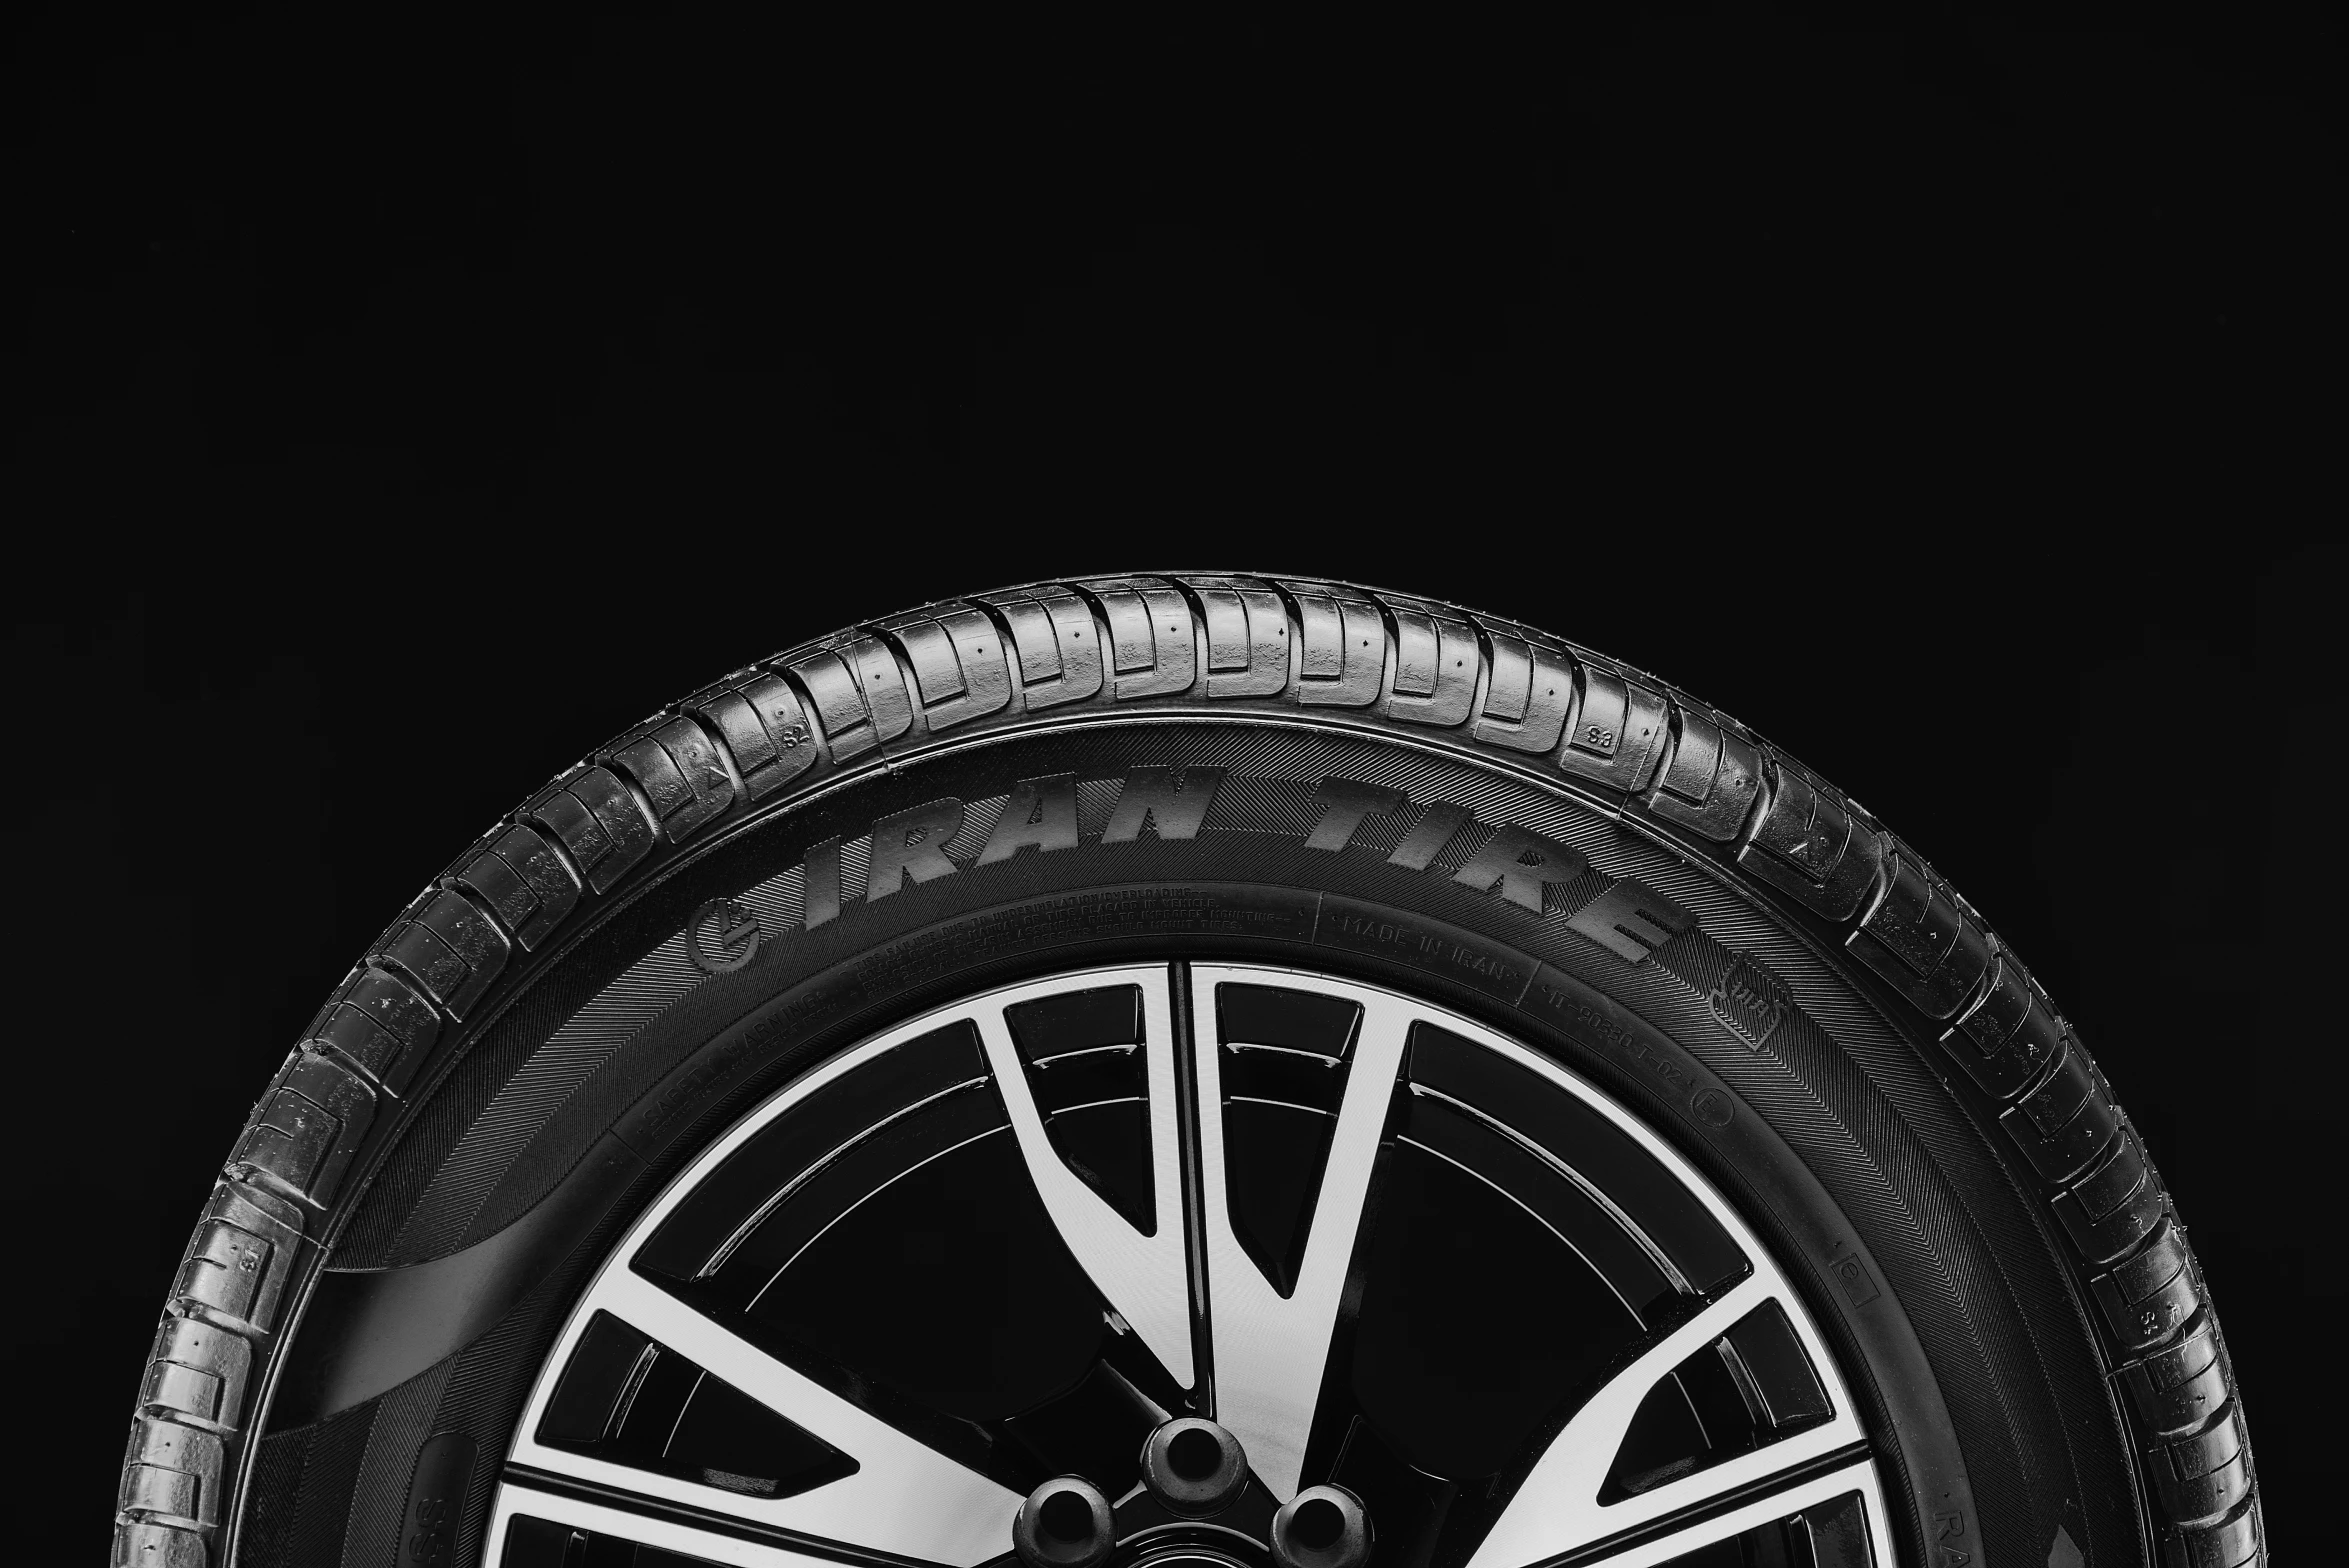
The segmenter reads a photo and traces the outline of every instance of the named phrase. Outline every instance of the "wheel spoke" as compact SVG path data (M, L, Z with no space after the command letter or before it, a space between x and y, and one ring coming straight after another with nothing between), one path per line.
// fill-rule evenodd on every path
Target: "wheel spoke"
M1759 1526L1773 1523L1859 1493L1870 1550L1877 1568L1893 1568L1884 1502L1873 1464L1863 1457L1816 1474L1807 1471L1779 1486L1754 1489L1724 1506L1684 1508L1611 1539L1594 1542L1567 1558L1558 1568L1650 1568Z
M592 1303L798 1425L856 1462L856 1473L791 1497L754 1498L541 1445L528 1423L516 1444L513 1457L522 1464L776 1528L943 1563L970 1565L1000 1554L1019 1495L918 1441L800 1373L625 1266L608 1269L592 1291Z
M733 1568L839 1568L833 1560L704 1525L648 1499L636 1506L620 1507L534 1486L509 1473L502 1485L487 1537L487 1562L501 1565L507 1536L516 1518L540 1521L599 1536L611 1536Z
M1089 985L1134 983L1142 988L1147 1101L1155 1222L1151 1234L1143 1234L1072 1170L1052 1146L1017 1049L1004 1020L1004 1009L1032 996L1050 996L1067 989L1065 981L1003 993L974 1015L1022 1157L1047 1213L1067 1247L1104 1298L1183 1387L1194 1382L1176 1097L1177 1083L1166 970L1153 968L1088 976Z
M1228 1193L1219 1050L1213 1039L1202 1039L1196 1051L1201 1187L1217 1420L1238 1436L1258 1477L1282 1501L1296 1493L1348 1269L1405 1044L1411 1015L1389 999L1364 995L1364 1015L1348 1067L1344 1092L1309 1222L1306 1246L1293 1293L1283 1298L1246 1252L1233 1227ZM1223 971L1194 970L1194 1017L1215 1018L1213 986Z
M1471 1559L1468 1568L1512 1568L1547 1561L1672 1515L1699 1511L1861 1440L1850 1412L1840 1409L1824 1423L1610 1504L1600 1496L1640 1407L1660 1382L1757 1308L1774 1299L1792 1301L1774 1271L1763 1270L1745 1278L1650 1346L1603 1384L1550 1441Z

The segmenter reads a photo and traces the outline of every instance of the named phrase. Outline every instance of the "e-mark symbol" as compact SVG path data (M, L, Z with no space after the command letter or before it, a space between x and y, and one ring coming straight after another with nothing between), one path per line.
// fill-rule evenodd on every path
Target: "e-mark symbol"
M697 967L711 974L734 972L747 965L760 947L762 931L755 911L739 900L723 898L706 902L696 910L687 928L688 954Z

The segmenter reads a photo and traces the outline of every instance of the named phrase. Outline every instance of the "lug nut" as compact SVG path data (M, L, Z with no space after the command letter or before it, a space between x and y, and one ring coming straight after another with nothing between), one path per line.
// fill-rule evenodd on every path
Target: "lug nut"
M1014 1550L1026 1568L1101 1568L1116 1545L1110 1504L1102 1492L1080 1476L1066 1475L1045 1481L1029 1494L1015 1515L1012 1534Z
M1193 1416L1170 1420L1153 1431L1144 1445L1140 1466L1143 1483L1152 1495L1172 1513L1195 1518L1216 1514L1231 1504L1247 1486L1248 1464L1238 1438L1216 1423Z
M1275 1513L1270 1534L1270 1547L1281 1568L1361 1568L1370 1556L1373 1540L1369 1518L1358 1497L1349 1490L1335 1485L1319 1485L1302 1490Z

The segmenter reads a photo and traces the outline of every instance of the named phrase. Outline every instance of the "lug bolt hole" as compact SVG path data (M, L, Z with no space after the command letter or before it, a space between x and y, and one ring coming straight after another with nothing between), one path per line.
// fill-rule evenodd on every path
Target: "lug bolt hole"
M1089 1542L1094 1534L1094 1520L1091 1507L1085 1498L1075 1492L1060 1492L1046 1499L1039 1510L1038 1519L1040 1533L1057 1541L1075 1545Z
M1223 1450L1213 1434L1203 1429L1193 1428L1175 1434L1167 1446L1166 1455L1169 1467L1176 1475L1190 1481L1204 1481L1214 1477L1223 1465Z
M1103 1568L1115 1547L1113 1516L1107 1498L1084 1478L1067 1474L1044 1482L1030 1494L1013 1517L1012 1546L1023 1568Z
M1247 1462L1238 1440L1226 1429L1201 1417L1178 1417L1156 1428L1145 1442L1140 1459L1141 1478L1148 1492L1172 1514L1195 1519L1212 1517L1234 1504L1250 1485Z
M1298 1545L1313 1551L1325 1550L1336 1543L1344 1532L1345 1519L1337 1505L1327 1498L1310 1498L1293 1515L1291 1534Z
M1358 1496L1336 1485L1319 1485L1302 1490L1274 1515L1269 1543L1278 1568L1366 1568L1374 1543L1371 1523Z

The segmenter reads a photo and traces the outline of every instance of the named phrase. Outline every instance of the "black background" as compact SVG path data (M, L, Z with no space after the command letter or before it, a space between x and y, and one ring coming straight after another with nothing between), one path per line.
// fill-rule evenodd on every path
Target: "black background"
M2339 33L2316 11L2121 12L2097 24L1934 9L1899 27L1829 9L1637 7L1554 31L1341 17L1289 24L1162 16L1145 29L888 16L856 35L604 14L317 17L66 5L14 23L20 283L9 655L18 1312L7 1338L33 1537L96 1553L145 1342L212 1169L267 1075L348 961L452 852L600 738L718 672L853 619L1026 577L1171 567L1339 573L1529 619L1685 683L1839 781L1935 861L2027 958L2093 1046L2182 1200L2247 1386L2275 1540L2309 1539L2338 1369L2322 1350L2349 1294L2338 1231L2334 634L2340 562L2316 529L2339 505L2343 151Z

